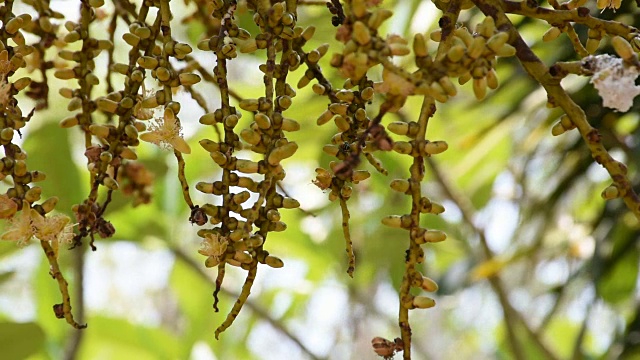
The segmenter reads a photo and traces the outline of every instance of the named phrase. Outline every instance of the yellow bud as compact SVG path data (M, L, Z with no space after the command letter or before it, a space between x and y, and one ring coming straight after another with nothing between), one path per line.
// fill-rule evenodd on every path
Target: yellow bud
M398 216L400 215L390 215L382 218L382 224L383 224L390 227L399 228L407 228L411 225L411 220L410 216L406 215Z
M329 110L326 110L318 117L317 122L316 120L318 126L320 126L328 122L333 118L334 114L333 112Z
M271 127L271 123L270 118L266 115L262 113L259 113L254 116L254 119L259 128L265 130L270 128Z
M453 83L448 76L444 76L438 80L438 82L442 87L446 93L447 95L452 97L456 95L457 91Z
M45 213L49 213L50 212L54 209L57 204L59 199L57 199L59 198L54 196L44 201L41 205L41 206Z
M611 39L613 47L616 52L623 60L628 61L632 59L635 53L627 40L620 36L616 36Z
M208 139L204 139L199 141L199 143L206 151L210 152L215 151L219 151L220 147L219 143Z
M196 187L197 190L201 192L210 194L214 192L214 187L212 183L202 182L198 182L195 187ZM215 216L210 214L209 214L211 216Z
M597 50L600 44L600 39L588 38L586 42L585 48L589 54L594 54Z
M351 126L351 125L347 117L341 115L334 118L334 123L335 121L336 126L340 131L345 132L349 130Z
M512 46L509 44L505 44L497 51L495 51L495 54L499 57L507 57L514 56L516 53L516 49Z
M282 260L274 256L270 255L268 255L264 260L266 265L267 265L273 268L280 268L284 266L284 264Z
M72 69L59 69L54 72L54 76L59 79L64 80L68 80L73 79L77 76L76 75L75 71Z
M612 200L620 197L620 192L617 186L615 185L610 185L602 191L601 195L603 199L608 200Z
M260 134L250 129L243 129L240 134L241 138L248 143L252 145L257 145L261 142L261 138Z
M390 187L394 190L402 193L406 193L409 189L410 187L410 183L408 180L404 179L395 179L390 183Z
M429 141L425 144L423 149L426 154L430 155L434 155L439 154L447 150L448 148L448 144L444 141Z
M328 145L324 145L323 150L326 154L327 154L334 157L338 154L340 150L339 146L327 144Z
M227 160L227 156L224 154L218 151L215 151L210 153L210 157L219 165L222 166L226 164Z
M409 124L405 122L391 122L387 127L387 129L395 134L400 135L406 135L409 131Z
M443 206L437 203L432 203L431 206L431 208L429 212L430 213L437 215L444 212L445 210Z
M487 47L493 51L494 52L498 52L508 40L509 38L509 34L505 32L499 32L492 36L491 37L487 42Z
M296 200L292 198L284 198L282 202L282 207L286 209L290 209L297 208L300 206L300 203Z
M417 296L413 298L412 304L413 308L424 309L430 308L435 306L435 300L431 298L423 296Z
M424 233L422 240L426 243L430 243L441 242L445 240L447 235L443 232L439 230L429 230Z
M110 113L114 113L117 111L118 107L118 103L104 97L103 97L96 99L96 104L99 109L105 112Z
M103 179L103 183L108 189L113 190L117 190L119 186L116 180L110 177L106 177Z
M458 80L458 83L461 85L463 85L473 78L470 72L466 72L466 73L460 76Z
M158 67L156 70L155 75L157 79L163 82L166 81L170 80L171 76L171 74L169 70L163 67Z
M297 143L293 142L290 142L282 146L277 147L271 151L268 157L268 162L272 165L276 165L283 160L290 157L297 151L298 147Z
M352 35L354 40L361 45L365 45L369 43L371 39L371 36L369 30L364 23L360 21L356 21L353 25Z
M24 198L26 200L30 203L31 203L35 202L39 200L41 196L42 190L39 186L36 186L26 191Z
M121 151L120 155L123 159L134 160L138 159L136 154L131 148L127 147L126 147Z
M486 78L484 77L482 78L477 78L473 79L473 90L475 97L479 100L483 100L486 95L487 87Z
M236 170L246 174L257 173L259 169L259 166L257 162L254 162L249 160L237 159L236 164Z
M199 75L192 73L182 73L180 74L179 75L179 81L181 85L186 86L190 86L195 84L201 81L201 79Z
M424 57L428 56L428 49L424 35L420 33L417 33L414 37L413 49L416 57Z
M393 145L393 150L401 154L411 154L413 151L413 146L411 143L404 141L395 141Z
M283 131L292 132L300 130L300 124L296 121L292 119L287 118L283 118L281 128Z
M352 175L352 181L357 182L365 180L369 178L371 174L370 173L369 171L365 170L355 170Z
M109 134L109 128L105 126L93 124L94 125L90 125L89 129L91 133L100 138L107 138Z
M561 122L557 122L552 128L552 132L551 130L553 136L558 136L565 133L567 129L565 128Z
M32 80L28 77L24 77L17 80L13 83L14 88L19 91L23 90L25 88L30 85L31 81Z
M345 116L348 108L348 104L334 103L329 106L329 110L334 114L341 115Z
M147 56L140 56L142 57L138 58L137 63L142 67L149 70L153 70L154 69L158 66L159 62L155 57Z
M438 29L430 33L430 39L435 42L440 42L442 37L442 34L441 29Z
M552 27L543 34L542 39L545 42L549 42L554 40L560 36L562 32L558 27Z
M466 50L463 46L459 45L453 45L447 52L446 56L451 62L456 63L458 62L464 57Z
M434 292L438 290L438 286L436 282L430 278L426 277L422 278L421 288L425 291L430 292Z
M219 265L221 261L220 257L216 256L209 256L205 261L205 267L209 268L214 267Z
M14 17L14 18L8 21L5 26L5 31L9 34L13 35L14 34L23 26L24 22L24 20L20 17Z
M487 72L486 77L487 87L491 89L495 89L499 86L499 82L495 70L492 68Z
M259 107L259 101L256 99L244 99L240 101L239 106L242 109L246 111L251 111L249 112L257 111Z
M482 53L487 45L486 40L485 38L481 36L476 36L473 41L467 50L467 54L470 58L475 59L477 59Z

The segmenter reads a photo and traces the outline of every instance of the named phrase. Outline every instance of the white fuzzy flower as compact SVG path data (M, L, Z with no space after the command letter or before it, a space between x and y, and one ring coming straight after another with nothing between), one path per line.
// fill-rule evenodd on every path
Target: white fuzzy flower
M633 103L633 99L640 94L640 86L635 85L635 80L639 74L638 69L634 66L626 63L621 59L610 55L602 54L604 55L590 56L586 57L583 61L584 66L594 72L590 81L594 86L603 100L603 106L608 107L623 112L628 111L631 107Z

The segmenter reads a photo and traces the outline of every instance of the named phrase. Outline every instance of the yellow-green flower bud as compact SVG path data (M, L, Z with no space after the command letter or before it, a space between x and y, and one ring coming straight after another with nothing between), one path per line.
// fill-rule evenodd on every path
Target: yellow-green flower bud
M285 197L282 201L282 207L286 209L292 209L297 208L301 205L300 204L296 199Z
M110 132L108 127L102 125L98 125L94 124L89 126L89 129L91 133L100 138L104 139L108 137Z
M435 300L431 298L423 296L417 296L413 298L412 304L413 308L424 309L430 308L435 306Z
M203 193L212 194L214 191L214 187L212 183L202 182L198 182L195 187L196 187L197 190ZM208 214L208 215L212 216L216 216L214 215Z
M274 256L270 255L267 255L264 260L266 265L267 265L273 268L280 268L284 266L284 264L282 260Z
M179 76L179 81L181 85L186 86L190 86L195 84L201 81L201 79L199 75L192 73L181 73Z
M335 157L340 151L340 147L335 145L328 144L323 146L323 151L330 156Z
M430 243L441 242L445 240L447 235L443 232L439 230L429 230L424 233L422 240L426 243Z
M486 79L485 77L481 78L474 78L473 81L473 91L475 96L477 100L483 100L486 95L487 88L487 84Z
M393 145L393 150L401 154L411 154L413 150L413 146L411 143L404 141L395 141Z
M108 189L113 190L117 190L119 186L116 180L110 177L106 177L103 179L103 183Z
M352 180L353 182L357 182L365 180L369 178L371 174L370 173L369 171L365 170L355 170L352 175Z
M399 216L401 215L390 215L382 218L382 224L383 224L390 227L399 228L408 228L411 224L411 220L410 216L405 215Z
M616 36L611 39L612 45L617 54L624 60L627 61L631 60L635 54L630 44L627 40L620 36Z
M73 79L77 76L76 75L75 71L72 69L59 69L54 72L54 76L59 79L64 80L68 80Z
M336 117L335 116L334 121L336 126L340 131L345 132L349 130L351 126L350 122L346 116L341 115Z
M33 203L39 200L41 196L42 190L39 186L36 186L26 191L24 199L28 201L29 203Z
M132 160L136 160L138 158L136 153L130 148L129 147L125 147L120 153L120 156L124 159Z
M479 58L482 53L487 45L486 39L482 36L478 36L473 39L473 41L467 50L467 54L470 58L475 59Z
M210 153L210 156L218 165L223 166L227 161L228 160L226 155L218 151L215 151Z
M404 179L395 179L390 183L390 187L394 190L402 193L406 193L409 189L410 187L410 183L408 180Z
M259 113L255 114L254 119L259 128L265 130L270 128L271 126L271 122L270 118L266 115L262 113Z
M239 102L239 107L242 109L246 111L251 111L249 112L257 111L259 107L259 103L258 99L244 99Z
M601 196L603 199L608 200L612 200L620 197L621 195L619 190L617 186L615 185L610 185L602 191Z
M439 154L447 150L448 148L448 144L444 141L430 141L426 143L425 144L423 149L426 154L430 155L434 155Z
M96 104L99 109L105 112L110 113L114 113L117 111L118 107L119 104L116 102L111 100L104 97L103 97L96 99Z
M510 57L515 55L516 53L516 49L512 46L509 44L504 44L499 50L495 51L496 56L501 57Z
M431 40L435 42L440 42L442 38L442 34L441 29L437 29L432 32L429 34Z
M259 163L255 162L249 160L237 159L236 164L236 170L246 174L257 173L259 169Z
M368 29L364 23L360 21L356 21L353 25L352 34L353 39L360 45L367 45L371 40L371 35Z
M268 162L272 165L276 165L283 160L290 157L297 151L298 147L297 143L293 142L290 142L284 145L274 148L271 152L268 157Z
M557 27L552 27L543 34L542 39L545 42L549 42L556 39L557 38L561 35L562 31Z
M423 277L422 279L421 288L425 291L429 292L433 292L437 291L439 287L438 286L436 282L432 279L428 277Z
M292 119L287 118L283 118L281 128L281 130L289 132L292 132L300 130L300 124L296 121Z
M18 91L20 91L30 85L31 81L32 80L28 77L23 77L17 80L13 83L13 87Z
M318 118L317 121L317 125L320 126L328 122L333 118L334 114L333 112L329 110L325 110Z
M567 130L563 125L561 122L557 122L552 128L552 130L551 132L553 136L558 136L564 134Z
M427 45L426 40L423 34L419 33L417 33L414 37L413 49L416 57L424 57L428 56L428 49Z
M260 134L250 129L243 129L240 134L241 138L248 143L252 145L257 145L261 142L261 138Z
M462 45L453 45L447 52L446 56L451 62L456 63L458 62L464 57L466 50Z
M374 89L371 87L365 87L361 92L361 96L363 100L368 101L372 99L374 95Z
M53 196L46 200L41 204L41 206L45 213L49 213L50 212L54 209L58 202L58 197Z

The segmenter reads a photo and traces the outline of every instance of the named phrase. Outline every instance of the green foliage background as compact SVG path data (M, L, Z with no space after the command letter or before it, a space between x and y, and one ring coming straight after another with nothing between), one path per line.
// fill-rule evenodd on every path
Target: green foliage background
M287 115L301 122L303 130L290 136L301 146L294 159L284 162L288 175L284 187L304 208L283 213L288 231L271 235L266 248L286 261L283 270L260 268L257 287L235 324L216 342L212 331L224 319L242 282L242 272L229 273L219 314L212 311L213 270L204 268L204 259L196 253L199 243L181 199L170 153L146 145L139 148L139 157L156 175L153 203L135 208L120 193L106 216L118 229L113 239L97 242L98 252L62 251L61 259L73 290L80 288L78 268L83 269L87 329L80 336L50 310L60 295L48 272L46 259L34 248L17 249L13 243L0 243L0 357L4 359L57 359L69 357L70 341L80 341L77 359L274 359L287 358L374 359L369 342L374 336L397 337L395 294L402 276L406 234L380 225L382 216L407 212L407 199L388 190L391 179L408 177L408 161L390 153L382 158L390 176L376 174L360 185L351 205L351 228L358 261L354 279L347 277L339 210L312 182L314 168L330 159L320 151L334 133L330 125L317 129L314 117L325 109L325 101L307 89L300 91ZM435 309L411 312L415 359L453 359L511 358L510 339L520 342L529 358L630 358L639 351L633 334L639 330L637 277L640 258L638 223L619 200L606 203L598 195L608 183L605 171L595 165L576 131L553 139L549 129L561 113L544 107L545 97L513 60L502 61L498 73L502 86L481 103L474 102L469 84L462 87L461 95L440 107L427 132L429 139L448 141L449 151L428 161L425 194L447 207L444 215L425 217L425 226L446 231L448 241L428 247L424 273L440 283ZM59 195L58 211L66 212L88 192L80 135L56 126L66 114L56 105L29 124L24 132L24 147L29 154L30 166L48 174L43 196ZM587 79L569 78L566 82L615 157L629 164L631 178L637 178L639 106L624 115L605 109ZM410 1L384 2L396 11L388 30L408 35L415 29L426 32L438 26L424 19L438 19L430 2ZM198 114L181 115L194 152L187 157L187 178L193 183L218 176L217 168L196 140L215 136L197 127ZM544 44L540 41L545 25L514 16L523 35L546 64L574 58L566 37ZM310 48L326 42L336 45L328 11L323 6L303 8L300 23L312 23L318 28ZM231 64L234 89L246 98L260 93L248 69L255 62L248 56ZM628 19L639 10L628 0L617 14L607 11L599 16ZM417 117L420 105L411 101L401 114L388 116L384 121ZM196 42L202 30L195 26L174 30L177 37ZM472 26L483 18L474 10L464 12L461 21ZM496 256L488 260L482 250L482 237ZM500 281L503 293L488 284L488 275ZM325 64L328 77L340 84L334 70ZM515 321L515 333L506 332L505 321ZM203 85L202 92L214 95L216 90ZM65 101L53 91L54 103ZM251 29L248 15L244 27Z

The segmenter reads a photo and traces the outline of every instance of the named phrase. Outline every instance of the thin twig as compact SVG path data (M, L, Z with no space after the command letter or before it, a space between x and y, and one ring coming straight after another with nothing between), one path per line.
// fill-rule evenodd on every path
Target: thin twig
M305 346L299 338L291 332L278 320L270 316L267 311L251 301L246 301L244 304L260 318L268 322L271 326L293 342L307 355L312 359L317 360L322 359ZM209 274L195 261L179 248L171 247L170 250L175 256L186 264L190 269L194 271L204 279L214 285L214 283ZM238 298L239 294L232 292L225 288L221 288L220 292L232 298Z

